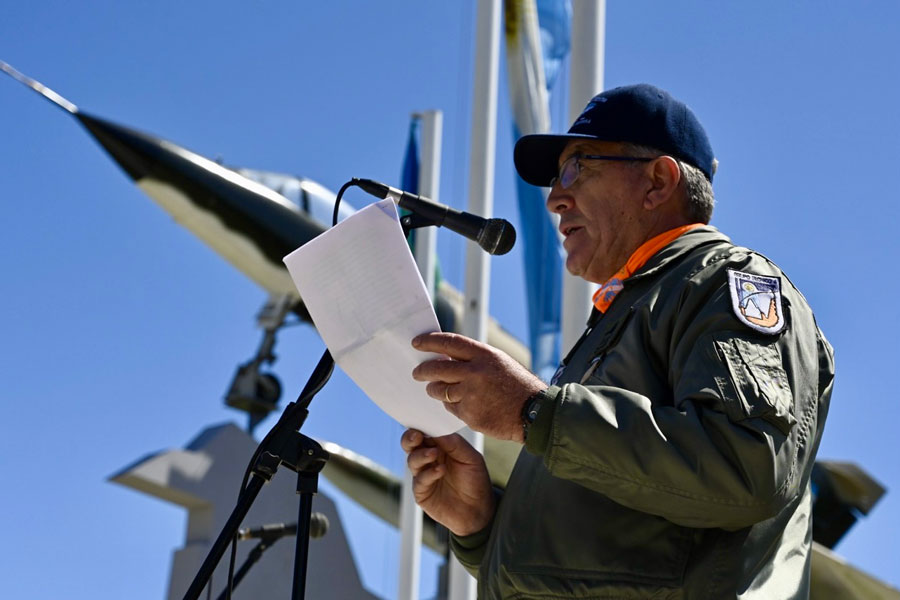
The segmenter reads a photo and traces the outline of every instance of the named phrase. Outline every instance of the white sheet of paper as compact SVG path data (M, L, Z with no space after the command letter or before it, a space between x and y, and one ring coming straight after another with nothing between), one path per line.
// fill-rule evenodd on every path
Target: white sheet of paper
M428 396L425 391L426 383L413 380L411 373L416 365L437 355L423 353L412 348L410 341L418 334L441 330L430 299L403 234L394 202L389 199L368 206L286 256L284 261L320 335L340 368L384 411L404 426L418 429L431 436L447 435L464 427L464 423L445 410L441 402Z

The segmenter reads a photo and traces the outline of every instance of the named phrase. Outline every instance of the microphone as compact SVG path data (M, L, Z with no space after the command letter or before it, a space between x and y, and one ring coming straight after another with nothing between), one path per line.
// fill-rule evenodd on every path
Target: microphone
M431 221L437 226L443 226L475 242L488 253L494 255L501 255L511 251L516 239L515 229L507 220L494 218L487 219L465 212L458 211L445 205L433 201L425 197L409 193L373 180L354 178L353 182L368 193L382 199L392 197L399 206Z
M295 535L297 530L297 523L286 525L283 523L269 524L256 528L248 528L240 529L237 535L239 540L245 540L257 538L272 541L288 535ZM320 512L312 512L310 520L310 538L318 538L324 536L327 532L329 525L328 517Z

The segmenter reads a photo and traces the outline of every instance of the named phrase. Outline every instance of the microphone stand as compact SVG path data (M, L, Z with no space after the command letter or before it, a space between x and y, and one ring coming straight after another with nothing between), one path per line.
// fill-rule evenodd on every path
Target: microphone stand
M267 526L261 527L258 531L259 542L249 553L244 562L234 576L232 590L236 589L245 576L261 558L264 552L282 537L296 535L298 525L286 526L282 524L277 524L271 529ZM328 519L321 513L312 513L311 518L311 526L310 537L315 538L324 536L327 531ZM217 600L225 600L228 590L224 589L217 598ZM243 534L245 530L241 530L238 535L244 540Z
M263 485L271 479L281 464L297 473L297 492L300 496L295 552L292 600L302 600L305 596L305 587L312 502L312 497L317 491L318 474L326 464L329 455L318 442L298 433L309 414L307 408L312 398L325 383L333 370L334 362L330 352L326 350L297 401L288 405L279 421L260 444L254 456L249 483L243 488L236 505L183 598L187 600L197 600L229 545L235 538L241 523L258 495Z
M307 408L313 398L329 379L335 362L326 349L297 400L287 405L279 421L260 443L251 462L249 483L243 487L236 505L182 600L198 600L203 590L230 543L234 541L241 524L264 484L271 480L279 466L283 465L297 473L297 492L300 496L297 527L292 592L292 600L304 600L312 507L312 496L317 493L318 475L324 467L330 455L319 443L299 432L309 413ZM437 224L433 219L412 213L399 219L405 238L414 229Z

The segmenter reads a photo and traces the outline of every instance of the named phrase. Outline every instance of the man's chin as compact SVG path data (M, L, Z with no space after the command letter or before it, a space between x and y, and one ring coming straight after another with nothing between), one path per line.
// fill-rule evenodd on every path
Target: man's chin
M566 260L565 266L567 271L572 275L576 277L580 277L584 271L583 266L573 259L571 255L569 255Z
M595 273L589 273L583 264L577 261L571 260L571 255L566 262L566 270L572 275L580 278L590 283L599 285L606 282L609 278L598 278Z

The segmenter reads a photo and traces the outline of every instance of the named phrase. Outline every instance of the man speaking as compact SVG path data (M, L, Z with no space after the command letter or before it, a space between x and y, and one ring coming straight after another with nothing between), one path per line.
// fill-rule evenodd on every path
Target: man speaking
M762 255L734 244L709 224L713 206L712 183L716 162L705 131L688 107L653 85L614 88L593 98L566 135L528 135L517 141L515 166L525 182L551 188L546 208L559 216L569 272L599 285L586 331L565 358L549 386L499 350L460 335L437 332L416 337L414 347L447 357L423 362L412 372L415 379L428 382L427 392L477 432L525 444L504 493L492 489L483 458L458 434L433 439L411 429L401 439L413 475L415 497L425 512L450 529L452 551L477 578L480 598L803 598L808 597L811 529L810 473L822 433L833 382L833 354L803 296L775 264Z

